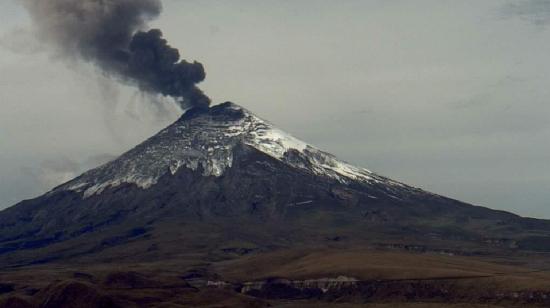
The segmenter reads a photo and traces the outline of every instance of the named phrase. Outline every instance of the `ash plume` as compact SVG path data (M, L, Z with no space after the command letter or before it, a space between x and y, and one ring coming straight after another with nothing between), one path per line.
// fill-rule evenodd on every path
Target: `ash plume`
M140 90L155 94L160 94L173 97L183 108L192 108L207 109L211 101L197 86L206 76L202 63L182 61L177 49L170 46L158 29L147 30L147 22L157 17L163 9L160 0L22 0L34 22L40 38L53 43L63 57L78 58L93 63L105 73L127 82L135 83Z

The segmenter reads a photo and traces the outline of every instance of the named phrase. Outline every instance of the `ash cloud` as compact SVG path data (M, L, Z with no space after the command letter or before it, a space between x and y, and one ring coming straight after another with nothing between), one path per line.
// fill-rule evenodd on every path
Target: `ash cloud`
M192 108L207 109L211 100L196 86L207 77L203 65L198 62L190 62L180 59L179 51L168 44L159 29L147 30L147 23L161 14L162 6L160 0L40 0L22 0L34 22L40 38L53 44L63 57L74 59L75 57L93 63L105 73L126 82L134 83L141 91L173 97L184 108Z

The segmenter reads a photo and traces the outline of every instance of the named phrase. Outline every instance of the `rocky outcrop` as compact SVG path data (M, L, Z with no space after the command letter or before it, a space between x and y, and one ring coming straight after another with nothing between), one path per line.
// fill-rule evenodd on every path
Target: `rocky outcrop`
M327 278L295 280L280 278L271 278L263 280L240 283L231 283L224 281L211 281L203 282L202 287L229 289L257 298L273 300L314 300L346 302L375 302L394 301L419 302L423 301L453 303L504 303L508 305L550 305L550 291L532 290L504 292L489 288L474 288L457 282L466 279L477 279L481 277L465 277L433 279L378 280L361 281L352 277L340 276L335 278Z
M270 279L262 281L250 282L245 282L240 288L240 292L247 294L261 294L262 292L267 293L271 292L276 289L280 289L299 290L298 294L305 291L310 292L313 290L318 290L323 293L336 290L349 289L356 287L359 281L355 278L343 276L339 276L335 278L305 279L307 280L293 280L278 278Z

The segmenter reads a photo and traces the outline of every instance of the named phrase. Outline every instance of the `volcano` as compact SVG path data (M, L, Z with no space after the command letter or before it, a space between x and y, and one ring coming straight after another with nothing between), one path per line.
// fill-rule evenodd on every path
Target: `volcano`
M532 219L468 204L409 186L339 160L335 157L289 135L236 104L228 102L213 107L206 111L189 111L173 124L111 162L89 171L38 198L24 201L0 213L0 262L7 267L63 261L101 262L115 260L143 262L200 255L208 261L296 247L396 247L400 249L442 252L467 255L516 252L525 250L546 251L550 248L550 221Z
M545 274L550 248L550 222L467 204L419 189L354 166L293 137L238 105L229 102L203 110L189 110L174 123L111 162L89 171L37 198L24 201L0 213L0 307L332 307L338 302L352 303L430 301L437 307L452 307L456 303L468 305L493 303L507 306L550 305L549 274Z

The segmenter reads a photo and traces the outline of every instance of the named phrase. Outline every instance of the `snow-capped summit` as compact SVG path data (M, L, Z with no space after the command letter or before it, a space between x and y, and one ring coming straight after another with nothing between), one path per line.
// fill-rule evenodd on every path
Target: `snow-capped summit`
M100 193L105 189L127 183L146 189L157 183L158 179L167 173L175 174L182 167L194 170L201 169L204 176L221 176L232 165L234 149L239 144L246 144L293 167L321 176L329 177L344 183L351 181L368 182L382 182L392 185L403 185L377 175L366 169L356 167L337 159L332 155L322 151L286 133L242 107L230 102L211 107L207 112L188 111L180 119L157 134L113 161L87 172L75 179L55 189L55 191L68 190L83 192L85 197Z

